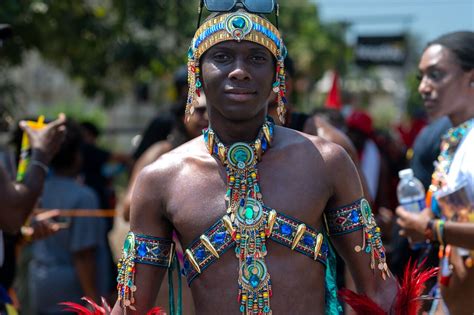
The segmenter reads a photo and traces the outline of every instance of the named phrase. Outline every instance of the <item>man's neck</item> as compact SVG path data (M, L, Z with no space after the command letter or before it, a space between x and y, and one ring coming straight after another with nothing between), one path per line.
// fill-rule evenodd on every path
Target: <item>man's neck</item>
M236 142L250 142L254 141L257 136L260 129L265 121L265 111L264 113L259 114L251 119L245 120L231 120L225 119L221 116L217 117L210 116L209 118L210 126L224 144L228 145L232 144Z

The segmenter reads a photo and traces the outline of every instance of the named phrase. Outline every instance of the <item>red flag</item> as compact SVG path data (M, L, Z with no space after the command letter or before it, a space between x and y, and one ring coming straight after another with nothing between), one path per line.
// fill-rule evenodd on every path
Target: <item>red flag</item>
M342 106L341 97L340 95L339 80L338 74L335 70L334 73L332 85L327 97L325 104L325 107L328 108L340 110Z

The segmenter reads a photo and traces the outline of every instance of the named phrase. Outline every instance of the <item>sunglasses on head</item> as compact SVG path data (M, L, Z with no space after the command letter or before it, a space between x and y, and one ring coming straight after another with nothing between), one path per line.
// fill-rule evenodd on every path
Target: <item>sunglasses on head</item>
M271 13L275 11L276 21L276 25L278 29L278 5L275 0L200 0L199 15L197 27L199 28L200 24L202 9L204 5L208 11L213 12L228 12L233 10L238 4L242 6L249 12L259 14L267 14Z
M235 8L238 3L240 3L244 6L247 11L254 13L260 13L265 14L272 13L275 7L275 3L274 0L204 0L204 4L208 11L215 12L225 12L230 11Z

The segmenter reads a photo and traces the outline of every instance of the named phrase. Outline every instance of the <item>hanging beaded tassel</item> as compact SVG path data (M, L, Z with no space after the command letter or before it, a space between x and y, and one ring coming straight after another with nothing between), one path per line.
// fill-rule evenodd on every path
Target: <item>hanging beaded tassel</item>
M200 90L202 86L202 83L200 79L200 73L199 62L193 57L193 53L191 47L188 53L188 94L186 107L185 111L186 121L189 121L190 116L194 113L194 109L197 103L197 99L200 95Z
M136 289L134 278L135 278L135 260L136 256L135 243L135 235L132 233L128 233L125 240L124 247L122 253L122 257L119 261L117 265L118 269L117 285L118 293L118 298L121 304L122 308L128 307L133 310L135 310L134 303L134 293Z
M211 128L204 132L204 137L209 152L219 158L226 168L228 189L225 198L227 210L227 217L235 228L235 235L236 245L235 252L239 262L239 278L238 283L239 287L238 298L240 305L240 312L245 315L254 314L271 314L270 299L272 292L270 276L264 259L267 253L265 228L267 224L267 219L264 212L262 196L258 182L258 171L256 166L262 155L270 147L273 136L273 122L267 121L262 127L256 140L250 144L240 142L234 144L228 148L222 144Z
M279 57L277 61L275 81L273 84L273 90L277 95L277 104L278 102L277 112L279 119L282 125L286 124L285 123L285 117L287 109L286 108L287 101L286 96L286 75L285 70L284 63L287 53L286 47L283 47L283 51L279 55Z
M388 277L391 277L391 274L388 268L386 261L385 250L381 238L380 228L377 226L374 218L369 204L367 200L363 199L361 201L360 209L362 216L362 220L364 224L363 231L363 242L362 246L358 245L353 249L357 252L365 251L366 253L371 255L371 259L370 268L375 270L376 266L381 273L382 277L384 280Z

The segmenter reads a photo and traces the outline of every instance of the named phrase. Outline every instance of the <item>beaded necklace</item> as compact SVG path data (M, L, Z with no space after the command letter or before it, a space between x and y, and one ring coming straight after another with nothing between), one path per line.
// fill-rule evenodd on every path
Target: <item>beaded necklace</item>
M271 218L266 218L264 211L262 195L260 190L257 163L261 160L262 156L272 143L274 130L274 124L268 117L260 130L256 139L253 143L236 142L229 147L223 144L211 128L206 129L203 133L205 142L210 154L218 158L225 167L227 175L227 189L225 198L227 213L222 220L228 229L233 231L232 236L236 241L235 254L239 261L239 274L238 283L239 287L238 298L240 305L240 312L247 315L252 314L271 314L270 299L272 292L270 276L265 261L265 257L267 253L266 244L266 239L269 235L266 223Z
M436 162L435 163L435 170L432 175L432 182L430 186L430 191L434 192L447 186L447 176L454 157L456 151L462 141L468 132L470 131L474 124L474 120L472 119L467 121L456 127L450 128L447 132L442 138L440 149L441 149L440 153Z
M440 153L435 164L435 169L432 175L432 181L427 194L427 203L433 210L437 205L437 201L433 197L437 191L442 189L447 186L448 173L454 158L456 151L464 138L473 127L474 125L474 119L471 119L455 127L450 128L442 138L440 148ZM451 251L451 245L440 244L438 255L441 267L440 273L441 277L440 278L442 283L447 283L452 273L451 269L449 267L449 259ZM466 267L471 267L473 263L472 257L468 257L465 261Z

